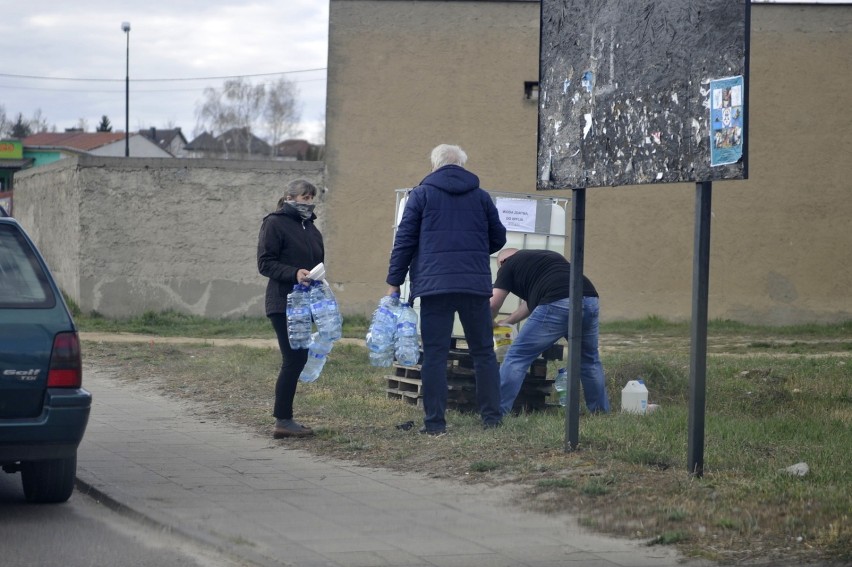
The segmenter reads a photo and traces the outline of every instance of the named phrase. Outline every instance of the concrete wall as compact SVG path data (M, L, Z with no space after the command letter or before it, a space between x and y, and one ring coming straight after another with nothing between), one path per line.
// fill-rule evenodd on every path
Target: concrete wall
M105 315L120 317L167 309L211 317L262 315L266 279L258 274L256 264L257 237L262 217L274 208L287 182L302 177L323 188L323 165L319 162L263 162L253 161L80 157L29 170L16 176L15 214L37 243L64 291L86 311L95 310ZM324 209L320 198L319 213Z
M331 0L327 112L327 263L333 267L344 312L369 312L384 289L394 216L394 189L415 185L429 170L429 150L438 143L458 143L470 153L469 168L481 177L483 187L503 191L535 193L537 106L523 97L523 82L538 80L539 4L535 2L364 0ZM852 318L852 233L849 229L852 140L852 6L776 5L752 6L750 101L750 180L713 183L709 317L770 324L841 321ZM585 269L602 294L602 317L607 320L637 318L653 314L678 321L690 318L695 190L694 183L591 189L587 191ZM545 194L570 198L570 190Z
M38 245L51 270L65 293L77 301L80 297L80 275L81 271L79 230L81 208L80 203L79 170L76 166L76 158L65 158L49 165L34 168L17 173L14 180L22 186L14 192L15 205L14 215Z

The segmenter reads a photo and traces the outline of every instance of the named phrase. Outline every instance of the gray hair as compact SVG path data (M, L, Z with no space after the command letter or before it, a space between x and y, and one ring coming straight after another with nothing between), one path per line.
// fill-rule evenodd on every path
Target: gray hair
M447 165L453 165L464 166L468 158L467 154L457 145L440 144L431 151L431 160L433 171Z
M316 197L318 193L318 188L305 179L298 179L288 183L284 196L281 197L278 202L278 208L282 207L285 201L295 199L296 197L309 195L313 197Z

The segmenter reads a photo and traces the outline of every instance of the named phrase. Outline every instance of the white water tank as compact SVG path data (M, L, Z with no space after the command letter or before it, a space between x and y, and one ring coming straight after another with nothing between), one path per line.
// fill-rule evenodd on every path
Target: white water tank
M501 213L501 219L507 227L507 242L504 248L531 249L547 249L565 255L567 220L567 206L570 199L528 195L519 193L488 191ZM396 210L393 232L395 238L397 228L401 222L410 189L397 189L396 194ZM506 316L518 307L520 300L510 293L501 309L501 315ZM411 294L408 278L401 287L401 298L406 301ZM492 282L494 281L498 268L497 253L491 255ZM463 336L463 329L457 316L452 330L455 336ZM520 220L509 216L507 211L513 205L517 205ZM414 308L419 317L419 300L415 300Z

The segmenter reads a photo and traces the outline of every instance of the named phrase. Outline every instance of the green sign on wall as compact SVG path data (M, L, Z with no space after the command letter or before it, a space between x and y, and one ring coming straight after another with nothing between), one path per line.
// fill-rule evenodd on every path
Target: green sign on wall
M3 140L0 143L0 159L23 159L23 147L21 141Z

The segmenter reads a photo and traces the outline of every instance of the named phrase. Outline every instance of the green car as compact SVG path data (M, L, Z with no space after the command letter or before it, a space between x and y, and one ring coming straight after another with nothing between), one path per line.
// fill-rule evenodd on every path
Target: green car
M0 207L0 465L6 473L21 473L24 495L29 502L57 503L67 501L74 489L77 449L86 429L92 400L91 394L82 387L81 351L77 329L61 294L43 258L21 226Z

